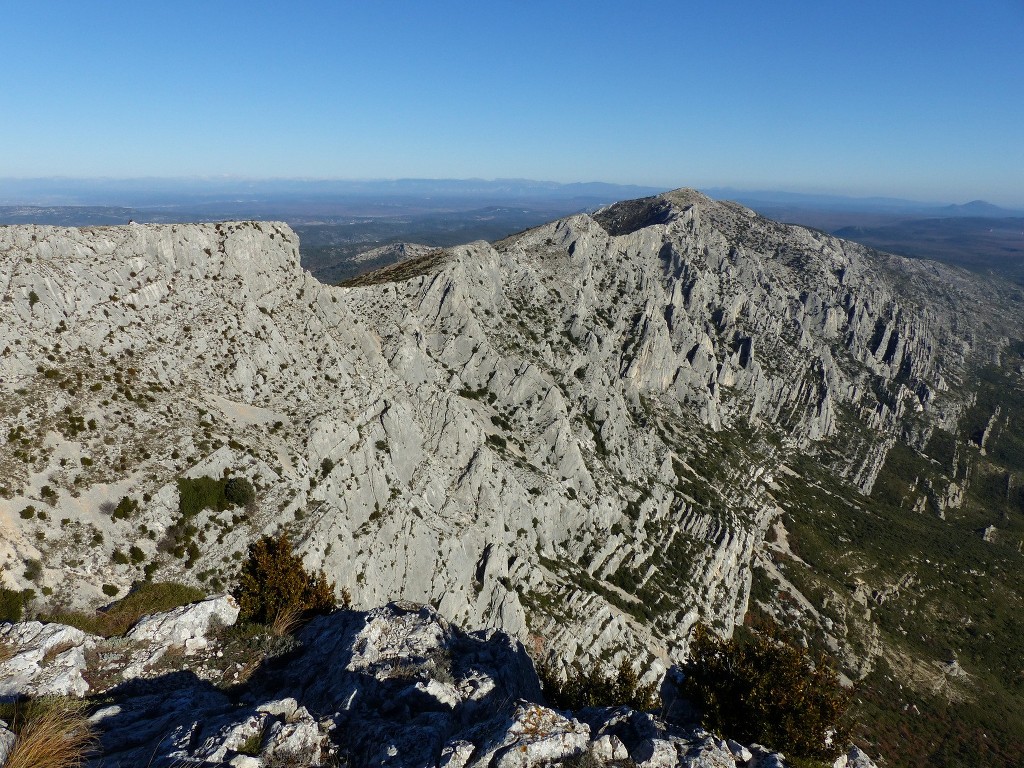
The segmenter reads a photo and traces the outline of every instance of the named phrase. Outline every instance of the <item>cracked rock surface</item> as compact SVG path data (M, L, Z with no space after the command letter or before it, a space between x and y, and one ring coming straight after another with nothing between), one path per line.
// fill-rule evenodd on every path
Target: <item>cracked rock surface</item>
M839 458L836 473L869 490L894 442L925 440L935 426L956 421L966 404L956 385L971 359L998 355L1002 339L970 311L989 289L955 269L883 255L817 232L768 221L743 208L684 190L554 222L501 241L417 253L348 287L323 286L300 268L296 238L284 223L262 222L81 228L0 227L0 483L0 565L4 586L45 592L53 605L97 606L145 575L224 589L253 538L285 528L310 569L322 568L362 609L400 598L434 605L443 617L471 628L500 627L558 661L643 658L651 679L685 656L686 633L699 618L729 631L747 611L753 563L779 511L771 493L794 461L828 443ZM255 504L182 510L182 482L246 477L256 489ZM936 488L932 496L957 504L955 489Z

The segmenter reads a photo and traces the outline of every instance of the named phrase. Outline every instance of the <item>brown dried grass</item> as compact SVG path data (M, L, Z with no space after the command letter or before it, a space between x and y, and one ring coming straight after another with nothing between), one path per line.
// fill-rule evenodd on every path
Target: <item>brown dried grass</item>
M12 750L3 768L80 768L85 762L86 756L96 744L96 738L91 729L81 702L61 700L39 707L21 727Z
M0 642L0 664L4 663L12 658L16 655L16 649L13 643L6 642Z
M67 651L77 646L77 644L69 640L53 646L46 651L42 660L42 665L46 666L53 663L58 656Z
M297 629L301 622L303 617L303 610L297 603L291 603L283 606L277 611L269 627L270 634L274 636L279 637L292 634L296 628Z

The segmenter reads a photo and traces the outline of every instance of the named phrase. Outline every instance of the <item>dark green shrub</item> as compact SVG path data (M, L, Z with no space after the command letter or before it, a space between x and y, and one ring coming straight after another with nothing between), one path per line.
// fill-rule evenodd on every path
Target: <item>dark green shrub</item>
M117 504L112 513L112 519L128 519L137 511L139 502L125 495Z
M103 584L102 589L103 593L108 596L114 596L118 593L119 589L115 585L109 584Z
M538 670L543 692L548 702L558 709L576 710L586 707L611 707L625 705L640 711L655 710L661 705L654 682L643 686L628 660L623 660L618 669L603 670L595 666L585 673L571 673L563 682L548 665L541 665Z
M756 742L798 757L831 758L848 743L846 735L839 722L850 704L851 694L840 686L838 676L823 656L813 660L807 650L781 641L772 626L743 642L719 639L699 624L690 645L690 659L683 667L685 678L681 691L702 713L702 724L744 743ZM833 727L840 730L832 740L833 748L826 747L826 737Z
M335 465L333 460L328 457L322 460L321 465L321 473L323 477L327 477L333 469Z
M129 557L120 550L115 550L112 555L112 561L116 564L124 565L129 563Z
M34 595L33 590L15 590L3 587L0 587L0 622L9 622L14 623L22 620L23 614L26 605Z
M179 478L177 482L179 493L179 512L182 517L194 517L204 509L211 509L215 511L222 511L227 509L229 505L224 493L226 481L205 476L198 478Z
M137 565L143 562L146 558L145 552L137 546L132 546L129 551L129 556L132 563Z
M36 511L33 505L28 505L20 511L19 515L23 519L30 519L34 516Z
M247 508L251 507L255 502L255 490L252 484L247 478L241 477L229 478L225 483L224 490L224 494L225 498L230 504Z
M328 581L323 571L313 574L306 571L300 556L293 554L291 544L286 533L274 537L266 536L250 545L247 558L242 564L238 585L232 593L240 604L240 620L268 624L284 612L325 613L335 608L334 584Z
M26 566L23 577L30 581L35 581L42 576L42 567L41 562L37 559L30 559L25 561Z
M255 491L251 482L243 477L217 479L207 476L197 478L179 478L177 482L179 491L179 513L182 518L194 517L205 508L217 511L224 511L234 506L251 506L255 501Z

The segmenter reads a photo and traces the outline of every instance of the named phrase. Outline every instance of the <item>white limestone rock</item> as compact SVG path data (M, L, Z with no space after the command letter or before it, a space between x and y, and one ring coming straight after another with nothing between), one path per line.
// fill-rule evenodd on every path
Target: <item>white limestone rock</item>
M16 735L6 727L9 725L4 721L0 720L0 766L5 764L10 753L14 746L17 739Z
M876 764L861 750L855 746L851 746L847 753L839 757L833 764L833 768L877 768Z
M43 624L35 621L15 624L0 624L0 645L10 646L12 657L0 662L0 697L9 696L85 695L89 690L89 685L82 674L86 667L85 651L95 645L96 639L76 628L59 624Z
M221 628L233 625L238 617L239 607L232 595L218 595L165 612L146 616L140 619L126 635L128 640L139 643L147 642L160 646L183 646L188 654L207 648L207 635L213 628Z
M174 609L170 611L146 616L140 619L126 635L126 640L136 645L136 651L131 660L126 663L121 671L121 676L126 680L141 675L158 663L171 648L181 648L186 655L193 655L207 648L209 643L207 635L215 629L234 625L240 609L232 595L220 595Z
M555 664L628 652L655 674L685 657L686 635L697 617L730 629L746 613L752 564L778 511L770 492L788 457L835 437L841 418L857 419L870 439L842 446L841 474L869 492L908 414L928 424L949 423L965 406L947 386L995 338L966 307L990 294L955 270L883 255L817 232L770 222L741 207L684 190L556 221L493 244L479 242L405 260L400 267L349 289L322 285L301 270L295 235L285 224L270 222L71 228L0 227L0 360L4 401L0 434L20 429L17 445L29 460L0 455L0 563L44 562L41 579L59 601L84 608L100 603L104 583L127 589L178 522L179 478L244 476L258 487L255 509L201 510L191 522L207 539L186 558L165 558L156 577L191 581L201 572L224 581L253 538L287 524L308 568L321 568L364 609L396 599L435 604L446 619L473 628L500 626L522 640L540 637ZM720 460L742 428L771 433L781 447L737 466ZM139 503L131 519L115 518L103 510L127 497ZM900 394L879 400L876 379ZM646 589L643 602L619 585ZM951 489L936 487L935 498L958 497ZM48 515L20 517L29 504Z
M471 764L480 768L493 765L497 768L529 768L563 760L587 752L590 744L590 732L588 726L537 704L518 704L501 740L478 756Z

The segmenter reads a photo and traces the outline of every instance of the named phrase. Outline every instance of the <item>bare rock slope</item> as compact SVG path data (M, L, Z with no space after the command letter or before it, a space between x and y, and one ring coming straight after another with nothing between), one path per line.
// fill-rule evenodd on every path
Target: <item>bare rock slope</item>
M659 668L684 654L686 632L699 617L729 630L747 611L753 562L780 510L772 495L795 458L831 444L836 475L869 492L893 443L921 444L937 427L956 422L970 401L957 386L975 358L998 358L1004 339L972 314L985 290L954 269L887 256L810 230L776 224L743 208L682 190L554 222L492 245L481 242L412 257L345 288L322 285L300 269L295 235L283 224L262 222L71 229L35 226L0 227L0 562L6 587L33 588L53 602L96 603L146 574L223 587L254 537L285 527L310 567L323 567L364 608L400 598L434 605L443 616L472 628L496 626L564 659L643 653ZM190 478L248 477L258 494L250 508L182 503Z

